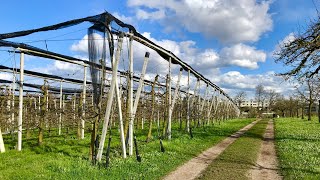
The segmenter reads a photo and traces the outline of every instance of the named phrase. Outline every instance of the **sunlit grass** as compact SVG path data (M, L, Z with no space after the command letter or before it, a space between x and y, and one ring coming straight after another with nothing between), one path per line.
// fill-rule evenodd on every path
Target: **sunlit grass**
M304 120L297 118L281 118L276 120L275 126L276 134L276 147L280 165L281 171L285 179L320 179L320 124L317 118L315 118L311 121Z
M11 136L5 136L5 140L7 152L0 155L0 179L97 179L157 179L165 175L184 162L190 159L211 146L253 121L252 119L242 119L238 120L231 120L220 125L208 126L205 128L197 128L193 130L194 138L192 139L183 130L179 130L178 125L173 125L173 139L170 141L164 140L165 154L160 151L159 141L156 140L157 134L155 129L153 133L155 139L149 143L145 143L147 129L136 131L139 149L142 159L141 164L136 161L135 156L125 159L121 159L120 148L120 141L118 137L118 132L116 128L112 131L111 158L109 169L105 169L105 157L102 163L96 166L92 166L88 159L90 137L87 133L85 140L77 140L74 132L67 135L57 136L55 132L51 132L51 138L46 134L42 147L37 147L36 130L31 139L23 141L23 152L18 152L12 149L16 142L11 142Z

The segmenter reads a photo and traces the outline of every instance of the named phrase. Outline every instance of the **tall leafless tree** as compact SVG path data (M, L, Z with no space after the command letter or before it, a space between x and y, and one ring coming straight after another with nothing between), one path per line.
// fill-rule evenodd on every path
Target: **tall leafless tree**
M241 91L239 92L235 95L234 99L237 104L238 107L240 108L242 102L245 101L247 95L245 91Z
M261 108L263 109L264 102L266 98L266 92L264 86L261 84L260 84L256 86L255 98L257 102L257 108L259 109L261 103Z
M265 91L266 95L266 98L268 102L269 106L268 105L268 110L272 110L274 105L275 105L276 101L280 96L281 95L274 90L267 90Z
M316 78L310 79L307 79L304 83L304 84L299 87L295 87L297 92L301 97L303 99L308 103L308 119L310 122L311 118L311 114L312 106L317 99L318 98L320 97L320 77Z
M320 69L320 36L320 19L319 15L316 19L311 21L308 27L304 33L294 35L294 39L290 42L286 42L280 45L280 50L275 53L276 57L276 61L284 64L286 66L293 68L288 71L280 74L287 78L294 77L298 79L307 79L311 78L315 76L319 73Z

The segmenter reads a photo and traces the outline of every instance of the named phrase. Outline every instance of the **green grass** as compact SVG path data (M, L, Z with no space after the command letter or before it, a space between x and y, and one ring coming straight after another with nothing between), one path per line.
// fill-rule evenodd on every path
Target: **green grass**
M251 167L255 164L262 140L266 127L268 120L261 120L249 130L226 149L217 159L213 161L205 171L199 178L200 179L247 179L246 174Z
M279 159L279 163L281 170L281 172L285 179L320 179L320 125L317 118L314 118L313 121L309 121L296 118L282 118L276 120L275 126L276 148Z
M111 150L111 163L109 168L105 170L103 162L100 166L92 166L88 160L89 140L88 133L84 140L76 140L74 135L52 136L49 138L47 133L44 143L41 147L36 146L37 140L35 137L31 139L23 141L23 152L18 152L12 149L15 143L9 136L5 136L5 140L7 152L0 155L0 180L11 179L158 179L175 169L175 168L226 137L253 121L252 119L242 119L238 120L231 120L220 125L210 126L204 128L198 128L194 129L194 138L190 139L189 135L178 129L178 125L173 125L173 136L171 141L164 141L165 153L160 153L159 141L153 141L148 144L144 142L147 133L147 129L136 131L140 153L143 161L139 164L134 157L123 159L121 158L118 134L116 129L112 131L113 136ZM52 135L57 133L52 131ZM156 135L156 131L152 133ZM34 136L38 132L34 132Z

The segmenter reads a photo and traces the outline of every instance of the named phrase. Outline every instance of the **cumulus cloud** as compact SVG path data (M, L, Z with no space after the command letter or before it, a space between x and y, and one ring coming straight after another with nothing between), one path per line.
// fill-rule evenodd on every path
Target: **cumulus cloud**
M257 50L253 47L245 45L240 43L232 46L223 48L220 54L221 54L221 58L229 64L233 65L250 69L256 69L260 66L258 66L258 62L265 62L266 58L266 53L260 50Z
M192 41L184 41L178 42L166 39L158 40L152 37L152 33L144 32L142 35L159 45L165 48L173 53L220 87L224 88L228 92L233 92L239 89L244 89L252 92L256 85L263 81L266 89L270 88L275 89L278 91L283 91L278 82L281 81L279 77L273 77L273 73L269 72L265 74L257 75L244 75L237 71L231 71L221 75L220 69L221 67L234 66L251 69L256 69L260 65L257 63L263 63L266 59L266 54L262 51L250 46L241 43L223 48L219 51L210 48L204 49L198 48L196 42ZM141 71L145 52L150 52L150 57L147 70L146 79L153 80L156 74L160 74L160 82L165 83L165 76L168 72L168 62L151 49L134 41L133 43L134 55L134 67L135 75L139 76ZM128 49L127 39L125 39L123 45L121 61L119 65L119 69L124 70L128 69ZM73 44L71 49L76 52L83 53L85 48L87 48L87 44L82 42L87 40L85 35L78 43ZM176 65L172 65L172 72L173 86L177 79L178 72L180 67ZM182 89L185 89L187 82L187 73L184 71L181 81ZM64 68L71 69L68 67L61 67L60 64L56 64L57 68ZM196 78L191 78L191 84L195 84ZM206 88L203 83L202 92Z
M250 98L254 98L255 87L260 84L262 84L266 90L274 90L279 93L281 93L287 95L291 93L295 90L294 85L290 84L291 83L284 81L283 77L275 76L275 72L271 71L265 73L259 74L249 74L245 75L237 71L229 71L229 72L222 74L219 76L210 79L213 81L218 83L223 89L228 90L228 94L229 93L232 95L236 94L236 92L242 91L246 91L248 95Z
M135 25L135 19L132 17L127 16L117 13L119 12L114 12L116 13L113 13L113 17L114 16L119 19L125 23L133 25Z
M271 55L272 56L275 58L277 58L277 54L279 53L281 49L291 42L295 40L295 36L293 32L290 33L275 46L274 50Z
M207 37L219 39L221 42L226 43L254 42L259 40L260 36L264 33L271 30L273 25L271 16L268 12L270 5L270 1L264 1L256 2L256 0L185 0L181 1L175 0L166 0L168 1L158 0L147 1L141 0L128 0L128 6L136 8L136 17L139 19L160 20L167 30L168 29L181 28L182 27L191 32L202 33Z
M142 35L157 44L174 53L178 57L187 63L200 72L204 74L216 72L220 67L236 66L249 69L256 69L259 67L258 62L265 62L266 58L266 53L253 47L240 43L224 48L219 51L209 48L205 49L201 49L196 47L196 42L191 40L178 42L166 39L158 40L152 37L150 32L143 32ZM140 44L136 42L133 42L134 58L135 63L134 66L137 71L141 70L143 62L145 52L150 52L150 59L149 66L147 70L153 73L167 73L168 62L161 57L154 51L147 47ZM87 35L85 35L82 40L76 43L71 46L71 50L77 53L87 56L88 50L87 39ZM128 49L127 40L124 40L123 49L123 56L127 56ZM102 43L102 41L98 41L98 43ZM178 67L172 66L176 69ZM121 68L126 68L125 66Z
M0 79L5 80L12 80L12 74L7 73L3 72L1 72L0 75Z

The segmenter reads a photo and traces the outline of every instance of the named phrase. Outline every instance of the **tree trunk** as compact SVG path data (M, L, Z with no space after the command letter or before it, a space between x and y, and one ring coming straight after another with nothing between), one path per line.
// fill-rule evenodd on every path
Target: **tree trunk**
M308 107L308 121L311 121L311 113L312 107L312 103L310 100Z
M151 112L151 114L149 118L149 129L147 137L146 142L149 142L151 138L152 134L152 124L154 117L155 101L155 85L158 80L158 74L155 78L155 79L152 86L151 95L152 100L151 103L152 107Z
M320 124L320 99L318 102L318 120Z
M40 104L40 108L41 112L40 110L39 126L38 143L38 145L42 145L43 141L44 124L46 118L47 108L46 106L47 102L48 91L47 90L46 83L41 87L43 88L41 88L43 92L42 103Z

